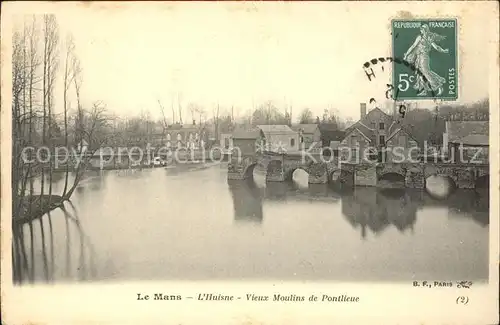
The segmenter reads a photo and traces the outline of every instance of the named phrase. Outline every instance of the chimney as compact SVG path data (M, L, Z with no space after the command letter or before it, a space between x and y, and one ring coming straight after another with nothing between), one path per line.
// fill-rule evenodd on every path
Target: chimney
M360 103L360 119L363 119L366 115L367 111L366 107L366 103Z

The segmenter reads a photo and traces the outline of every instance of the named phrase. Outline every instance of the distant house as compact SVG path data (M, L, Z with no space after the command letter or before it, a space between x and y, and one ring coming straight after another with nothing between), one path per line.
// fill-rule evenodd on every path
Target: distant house
M232 133L221 133L220 136L220 147L225 149L229 149L233 147Z
M291 126L292 130L298 133L299 137L299 143L301 148L306 149L310 148L311 145L315 144L318 148L322 147L322 143L320 143L321 139L321 133L318 124L296 124Z
M289 126L285 125L258 125L257 128L261 130L265 137L265 147L267 151L278 152L297 152L300 150L299 143L299 136L298 132L293 131Z
M205 147L205 145L208 141L208 130L204 126L194 125L188 125L174 124L164 129L165 143L166 147L178 148L182 147L187 148L196 148Z
M98 168L103 169L108 166L114 166L115 162L115 159L109 159L115 157L115 154L118 154L118 151L114 152L116 151L112 148L110 147L101 147L93 153L92 159L90 161L90 165L95 168Z
M144 146L148 144L155 147L165 145L165 141L166 141L164 132L156 130L147 131L143 130L142 132L130 132L126 135L127 139L123 144L134 146Z
M460 158L460 148L462 148L462 156L464 160L463 162L469 162L488 163L489 159L489 121L447 121L445 127L445 132L443 135L443 149L447 152L450 159L454 159L454 161L459 162Z
M354 163L360 163L366 161L393 161L396 157L393 149L397 147L399 153L397 157L401 163L409 158L417 159L419 154L419 147L418 143L407 128L402 126L393 116L387 114L380 109L376 108L367 113L366 104L361 102L360 107L360 120L347 129L344 139L341 142L341 154L344 160ZM385 156L382 152L386 152Z
M389 162L394 161L402 162L410 160L417 161L420 153L420 149L419 145L417 141L411 133L409 129L404 126L398 126L387 138L385 147L388 148L385 160Z
M320 136L322 147L324 148L323 153L327 157L332 151L336 157L338 155L338 147L340 146L341 142L345 137L345 131L339 130L336 124L327 123L323 123L318 126L320 130ZM331 151L327 149L330 147Z
M253 155L260 150L265 142L265 136L261 129L256 128L249 130L238 129L233 132L231 137L232 139L233 147L240 151L241 155Z
M162 131L155 131L154 133L149 136L149 141L151 145L156 146L161 146L165 144L165 137Z
M323 123L318 125L320 132L320 137L322 144L323 148L329 146L332 142L332 141L340 143L344 138L345 136L345 131L343 130L339 130L337 125L335 124L327 123Z

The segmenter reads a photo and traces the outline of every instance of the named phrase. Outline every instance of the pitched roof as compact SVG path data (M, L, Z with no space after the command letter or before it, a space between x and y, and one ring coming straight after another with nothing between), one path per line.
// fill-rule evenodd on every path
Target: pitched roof
M371 126L373 121L372 116L374 112L378 112L382 113L382 120L377 119L377 123L382 122L386 123L389 136L386 140L387 141L402 130L409 136L418 143L420 143L412 133L411 129L409 126L402 124L396 119L379 108L376 108L369 111L366 116L349 127L346 131L344 138L352 132L356 130L371 142L374 143L376 142L376 130Z
M373 139L369 137L364 133L357 127L352 130L354 131L358 131L358 133L360 133L364 138L370 142L373 142Z
M489 141L489 126L488 121L446 121L446 129L448 133L448 140L449 142L469 144L484 145L488 145Z
M293 131L297 131L301 130L305 133L313 133L319 128L318 125L319 124L294 124L296 125L292 125L291 128Z
M348 136L351 132L357 131L370 142L374 142L376 141L375 137L376 137L374 130L365 126L364 124L358 121L346 130L346 134L345 132L344 138Z
M375 112L379 111L380 112L385 116L388 117L392 118L392 117L381 109L377 107L375 107L375 108L371 110L366 114L365 118L362 119L365 119L366 118Z
M413 136L409 130L410 129L404 126L402 126L398 128L389 135L385 141L389 141L391 139L396 135L401 132L403 132L412 139L418 143L420 142Z
M372 115L376 112L382 113L382 117L384 118L383 122L393 122L393 117L387 114L379 108L374 108L367 113L363 118L359 120L348 128L347 127L345 137L353 131L357 130L366 138L371 142L376 142L376 138L375 129L371 127L372 119ZM379 119L376 120L379 121Z
M284 134L295 135L298 133L294 131L288 126L286 125L257 125L258 128L267 135L271 135Z
M256 128L252 129L247 129L249 130L242 129L238 129L234 131L233 130L232 137L234 139L255 139L259 138L261 134L261 130L259 129L254 129Z

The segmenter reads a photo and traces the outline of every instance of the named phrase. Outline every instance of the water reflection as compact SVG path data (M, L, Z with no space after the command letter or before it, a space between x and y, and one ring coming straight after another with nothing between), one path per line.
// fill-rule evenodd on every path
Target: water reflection
M228 184L233 199L234 213L234 221L251 221L260 223L263 219L262 194L260 190L253 181L229 181Z
M378 190L371 188L365 188L361 187L356 189L349 195L342 196L342 212L344 216L354 228L360 228L360 233L362 238L366 238L367 229L370 229L373 233L377 234L381 232L391 225L395 227L401 232L412 228L416 221L416 215L418 203L410 197L409 193L404 190L394 189Z
M449 197L437 199L420 190L363 188L334 188L321 184L310 184L306 187L295 182L267 183L258 180L227 182L227 170L216 167L192 169L180 168L176 174L165 168L137 171L110 171L88 173L69 203L34 222L14 227L13 258L15 283L36 282L107 280L128 281L132 280L269 279L293 280L408 281L413 279L434 280L484 279L488 278L488 191L456 190ZM64 178L54 183L54 191L64 188Z
M89 238L84 232L78 217L77 211L72 203L69 202L59 208L48 213L40 218L21 224L13 224L13 241L12 250L13 280L15 284L21 284L25 282L53 282L55 278L69 280L86 280L95 277L96 271L93 258L95 253ZM55 254L56 246L65 248L65 254ZM78 254L78 259L73 263L74 254ZM74 245L73 240L77 240L78 246ZM69 206L72 211L67 211Z
M386 188L382 189L370 187L342 188L333 187L325 184L310 184L307 189L293 182L269 182L263 188L251 180L243 181L229 181L228 186L233 200L234 214L234 220L250 220L262 222L264 218L263 207L266 201L279 202L322 201L334 204L341 203L342 214L352 227L360 230L360 237L365 238L368 230L377 235L390 226L395 227L400 233L411 232L417 220L417 211L426 207L444 207L448 208L453 218L460 217L470 218L485 228L489 223L489 198L488 191L457 190L445 198L439 198L420 190L395 188Z

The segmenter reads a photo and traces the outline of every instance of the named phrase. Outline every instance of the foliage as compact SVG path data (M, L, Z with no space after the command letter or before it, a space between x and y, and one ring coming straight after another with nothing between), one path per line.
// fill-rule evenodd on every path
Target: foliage
M305 108L300 114L298 120L300 124L311 124L315 122L312 111L308 108Z
M252 114L252 126L261 125L287 125L291 122L287 118L271 101L267 101L256 109Z

